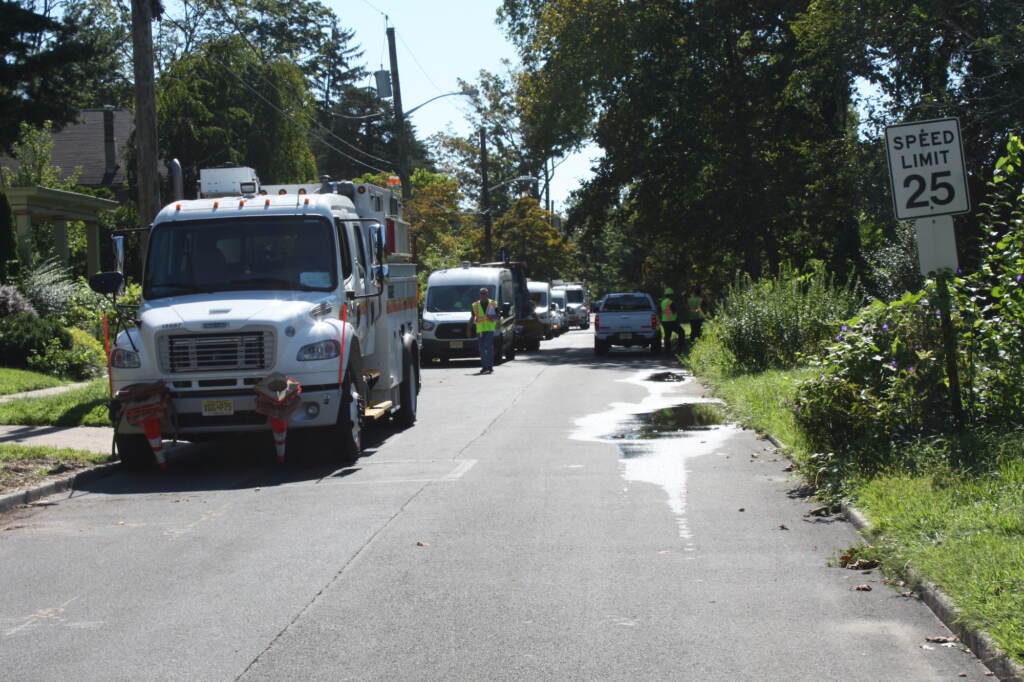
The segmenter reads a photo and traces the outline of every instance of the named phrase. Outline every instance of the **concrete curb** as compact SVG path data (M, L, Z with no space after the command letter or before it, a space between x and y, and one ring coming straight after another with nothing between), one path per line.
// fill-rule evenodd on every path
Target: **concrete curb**
M922 578L913 568L906 566L903 570L909 586L943 623L1003 682L1024 682L1024 667L1017 663L997 646L986 632L969 627L960 622L962 614L948 596L944 594L938 586ZM841 510L861 535L867 539L875 537L869 519L857 508L845 502L841 506ZM785 451L783 444L771 434L766 434L767 439L781 451Z
M44 497L74 488L78 485L87 483L113 473L120 468L120 462L111 462L89 468L62 479L46 482L34 488L0 496L0 514L20 505L27 504Z

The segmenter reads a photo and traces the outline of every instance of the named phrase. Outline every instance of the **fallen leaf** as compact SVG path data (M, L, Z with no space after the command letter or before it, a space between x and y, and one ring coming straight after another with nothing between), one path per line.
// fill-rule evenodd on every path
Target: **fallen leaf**
M785 525L783 524L779 524L778 529L783 530L789 530L789 528Z
M428 547L429 543L422 541L417 541L416 544L419 547Z
M855 591L872 591L872 587L867 584L860 584L862 585L857 585L850 588L850 590Z
M906 591L908 592L903 592L898 594L897 596L905 598L910 598L914 596L914 593L911 591Z
M929 637L925 637L927 642L936 643L953 643L959 641L958 637L954 636L933 636Z
M879 566L879 561L871 559L857 559L856 561L849 563L846 567L851 570L864 570L876 568Z
M752 458L756 458L760 456L756 453L750 453L750 457Z
M821 516L828 516L830 513L830 508L827 506L820 506L815 508L808 511L806 515Z
M122 520L123 521L118 521L116 525L122 526L126 525L126 522Z
M783 472L790 472L794 470L795 466L792 462L782 469Z

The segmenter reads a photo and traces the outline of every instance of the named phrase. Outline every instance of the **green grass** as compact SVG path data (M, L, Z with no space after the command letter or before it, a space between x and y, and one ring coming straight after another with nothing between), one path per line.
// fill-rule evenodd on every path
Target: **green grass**
M70 449L59 449L37 446L26 446L10 444L0 444L0 493L37 484L50 475L95 465L109 460L109 453L95 453Z
M878 477L857 487L854 494L855 500L871 521L889 565L910 565L926 579L938 585L958 606L965 622L988 632L1002 649L1024 663L1024 460L1005 461L995 472L979 477L952 473L912 476L904 474Z
M68 382L50 376L22 369L8 368L0 368L0 395L6 395L43 388L59 386Z
M91 382L86 386L56 395L38 398L23 398L0 404L0 424L75 426L110 426L107 410L108 392L108 383L105 377Z
M965 622L988 632L1002 649L1024 664L1024 432L1005 433L976 430L955 439L922 441L905 446L899 470L868 476L852 467L842 484L872 523L874 550L890 573L896 575L909 565L924 579L939 585L960 609ZM810 453L789 408L797 382L810 377L815 370L807 368L731 376L729 356L711 340L702 340L686 360L717 395L723 398L748 426L769 432L784 443L799 465ZM811 467L802 470L806 478L814 478Z

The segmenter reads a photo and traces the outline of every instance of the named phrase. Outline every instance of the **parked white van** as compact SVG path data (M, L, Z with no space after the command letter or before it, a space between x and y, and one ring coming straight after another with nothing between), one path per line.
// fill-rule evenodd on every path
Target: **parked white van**
M515 291L511 272L507 269L490 267L472 267L465 262L462 267L435 271L429 275L421 325L421 364L428 364L436 358L445 361L454 358L479 357L479 348L471 311L472 304L479 299L479 292L482 287L488 287L492 299L498 303L499 317L495 334L495 361L512 360L515 356Z
M551 286L549 282L533 281L527 283L530 299L535 303L535 315L543 327L544 331L543 336L544 340L549 340L553 338L554 332L552 324L553 318L552 311Z

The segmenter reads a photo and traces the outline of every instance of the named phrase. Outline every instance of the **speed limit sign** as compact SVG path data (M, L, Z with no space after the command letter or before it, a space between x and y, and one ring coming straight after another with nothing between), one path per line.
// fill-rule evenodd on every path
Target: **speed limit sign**
M893 125L886 128L887 157L895 212L898 221L970 212L970 200L966 183L966 173L958 118L946 118Z

